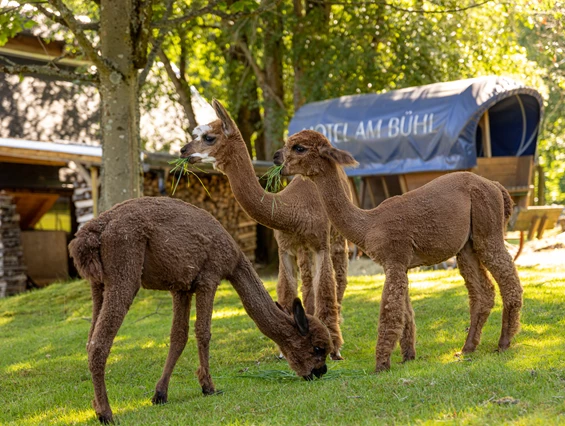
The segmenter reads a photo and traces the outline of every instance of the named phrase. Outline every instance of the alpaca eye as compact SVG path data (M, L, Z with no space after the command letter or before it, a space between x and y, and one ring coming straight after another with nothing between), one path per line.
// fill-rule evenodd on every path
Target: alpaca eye
M292 148L295 152L302 153L306 151L306 148L302 146L298 145L296 145Z
M317 347L314 347L314 351L315 355L317 355L321 356L325 355L325 350L326 349L315 346Z
M205 135L203 138L206 143L211 144L216 140L216 137L214 136L209 135Z

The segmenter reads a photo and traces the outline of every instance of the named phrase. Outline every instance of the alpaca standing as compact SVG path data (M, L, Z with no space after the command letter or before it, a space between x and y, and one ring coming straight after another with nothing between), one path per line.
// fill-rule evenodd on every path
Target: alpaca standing
M231 237L211 215L203 210L179 200L147 197L123 202L92 220L79 230L69 246L70 253L80 274L90 281L93 301L93 316L87 346L89 365L95 392L94 408L101 423L112 422L112 412L108 401L104 377L107 358L113 341L140 286L149 289L170 291L173 297L173 317L168 358L152 399L154 404L166 402L170 375L187 342L191 299L195 293L197 318L195 325L200 365L196 372L204 395L216 393L209 370L209 344L214 295L221 279L227 278L236 290L247 312L262 332L278 344L293 370L308 380L315 376L319 377L327 371L325 360L333 345L327 328L317 319L306 315L299 299L294 300L292 316L274 303L248 260Z
M245 143L235 123L221 104L215 100L211 103L219 119L211 123L197 127L194 132L194 140L181 149L181 157L189 158L191 162L213 162L215 167L227 175L235 198L249 215L258 222L274 230L279 249L279 276L277 288L277 295L280 303L289 309L297 293L297 282L296 263L298 262L301 274L304 305L307 313L315 315L330 329L335 352L331 354L332 359L342 359L339 350L343 342L339 326L340 306L347 283L348 250L345 239L330 224L315 186L312 182L301 179L295 179L277 195L266 193L257 180ZM348 195L350 191L346 176L339 184Z
M400 196L389 198L372 210L362 210L353 205L341 186L343 170L339 165L348 166L358 164L349 153L334 148L324 136L317 132L305 130L290 137L283 148L275 153L275 164L284 164L283 174L300 174L312 180L316 185L331 222L346 238L356 244L375 261L382 265L386 275L381 304L376 355L376 371L389 370L391 353L399 339L404 361L415 359L415 332L414 313L409 299L407 270L417 266L437 264L457 254L459 269L469 293L471 322L467 338L462 351L466 353L473 352L479 343L482 329L494 304L494 287L486 272L488 270L499 285L503 303L502 329L498 347L501 352L508 348L512 338L518 331L523 292L514 263L504 244L505 225L512 211L512 201L506 189L501 185L469 172L458 172L445 175L417 189Z

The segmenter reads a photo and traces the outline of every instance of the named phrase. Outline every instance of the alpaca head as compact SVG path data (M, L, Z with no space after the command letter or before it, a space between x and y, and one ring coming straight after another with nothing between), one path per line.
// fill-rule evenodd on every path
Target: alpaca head
M325 174L325 172L337 164L343 166L354 166L358 164L355 160L352 155L347 152L333 147L325 136L318 132L310 130L303 130L289 137L283 148L277 151L274 155L274 161L276 165L284 164L282 171L282 175L294 175L298 174L307 177L311 177Z
M237 149L236 143L242 140L241 135L235 123L226 110L218 101L214 99L212 105L219 119L211 122L207 124L196 127L193 132L193 140L181 149L181 158L188 158L191 163L212 163L221 167L221 158L230 158L234 149Z
M292 314L288 313L282 306L277 303L277 306L288 315L291 324L296 332L286 338L279 346L290 366L295 372L306 380L313 380L313 376L320 377L327 372L326 358L333 348L331 338L327 327L321 323L321 321L314 317L306 314L300 299L296 298L293 303Z

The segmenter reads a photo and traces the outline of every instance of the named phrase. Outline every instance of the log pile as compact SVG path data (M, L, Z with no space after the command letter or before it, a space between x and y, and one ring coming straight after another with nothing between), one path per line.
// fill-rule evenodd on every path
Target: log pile
M210 194L210 197L195 176L183 176L172 197L181 199L205 210L212 214L230 234L251 261L255 261L255 255L257 232L256 234L257 224L245 212L234 198L227 176L216 174L201 174L200 178ZM160 196L158 177L154 172L145 173L144 186L144 196ZM169 176L166 182L166 194L172 194L177 177Z
M16 211L16 207L13 203L12 197L0 194L0 298L19 293L26 289L26 268L23 259L23 250L21 242L21 233L19 225L20 218Z

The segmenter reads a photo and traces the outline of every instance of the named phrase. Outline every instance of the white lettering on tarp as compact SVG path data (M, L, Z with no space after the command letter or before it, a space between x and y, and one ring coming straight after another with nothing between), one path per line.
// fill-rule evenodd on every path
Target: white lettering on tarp
M321 133L332 142L349 142L348 135L348 131L349 127L355 129L355 133L349 137L358 140L371 140L387 138L392 138L400 136L405 137L412 135L424 135L433 132L433 124L434 114L432 113L421 115L415 114L411 111L407 111L402 115L389 118L383 127L383 119L361 121L357 122L321 123L310 127L310 129ZM384 134L382 131L384 127Z

